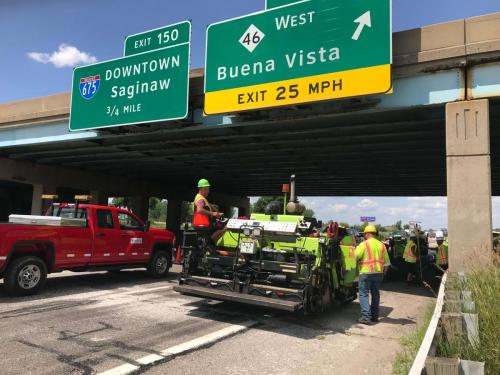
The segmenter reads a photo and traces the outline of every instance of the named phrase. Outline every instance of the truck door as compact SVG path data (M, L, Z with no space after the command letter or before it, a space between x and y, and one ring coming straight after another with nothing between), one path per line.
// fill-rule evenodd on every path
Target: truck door
M94 230L94 245L91 263L95 265L100 264L114 264L119 262L120 258L124 258L125 254L120 255L121 251L120 231L118 230L118 226L112 210L104 209L96 209L94 213L95 216L94 221L95 225Z
M125 211L117 211L117 215L120 228L121 248L125 253L128 262L133 263L137 262L142 263L149 259L150 251L149 236L146 235L144 224L131 214Z

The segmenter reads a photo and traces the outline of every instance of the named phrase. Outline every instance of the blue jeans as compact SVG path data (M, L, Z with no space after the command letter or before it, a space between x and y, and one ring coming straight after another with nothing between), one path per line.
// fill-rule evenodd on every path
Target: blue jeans
M369 320L374 319L378 319L379 315L380 292L380 288L383 278L383 273L374 273L372 274L360 274L359 279L359 299L361 310L361 315L363 319ZM369 293L371 293L372 300L370 307L369 298Z

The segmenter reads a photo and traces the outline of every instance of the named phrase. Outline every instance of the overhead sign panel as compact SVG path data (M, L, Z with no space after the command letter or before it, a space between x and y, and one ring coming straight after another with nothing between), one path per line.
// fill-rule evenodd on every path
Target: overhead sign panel
M287 5L300 1L301 0L266 0L265 3L265 8L268 9L275 8L280 6Z
M73 73L73 84L71 101L70 130L75 131L171 120L186 118L188 111L189 77L190 39L180 44L138 53L121 58L83 67L76 68ZM130 45L135 46L135 41L140 40L131 38Z
M129 36L125 39L124 48L124 55L127 56L139 53L146 52L161 48L189 42L191 37L191 21L184 21L179 23L151 30Z
M270 0L279 7L210 25L207 30L207 45L205 83L205 113L213 114L242 111L387 92L391 89L391 0L366 0L352 1L328 0L305 0L286 5L290 1L280 0Z
M376 221L376 217L366 216L361 216L360 219L361 222L374 222Z

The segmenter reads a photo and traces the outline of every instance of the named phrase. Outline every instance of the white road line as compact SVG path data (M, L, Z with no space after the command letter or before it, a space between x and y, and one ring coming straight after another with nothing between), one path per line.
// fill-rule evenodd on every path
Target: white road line
M258 323L255 321L247 321L240 324L234 324L214 332L189 341L166 349L160 352L162 355L152 354L135 360L135 362L144 365L151 365L168 357L181 355L189 352L215 343L223 339L244 331ZM139 369L140 367L130 364L124 364L119 366L98 374L99 375L125 375L133 372Z
M141 367L130 364L126 364L122 365L109 370L101 373L98 375L125 375L139 369Z
M193 350L216 342L224 338L235 334L248 329L250 327L257 323L254 321L250 321L239 325L232 325L215 332L206 335L192 340L182 344L166 349L161 352L162 355L178 355L184 352Z
M145 356L135 361L143 365L150 365L154 363L164 359L166 357L159 355L155 354L150 354L152 355Z

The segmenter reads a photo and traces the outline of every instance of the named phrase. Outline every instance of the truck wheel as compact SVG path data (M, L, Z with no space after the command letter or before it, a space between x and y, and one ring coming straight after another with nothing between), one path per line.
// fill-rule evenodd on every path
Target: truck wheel
M14 260L9 265L6 272L4 280L4 286L8 294L12 296L24 296L36 294L42 289L46 281L47 275L47 268L44 262L40 258L32 256L26 256Z
M159 278L166 277L168 273L171 266L171 256L169 252L162 250L155 252L149 263L147 267L148 272L151 276L155 278Z

